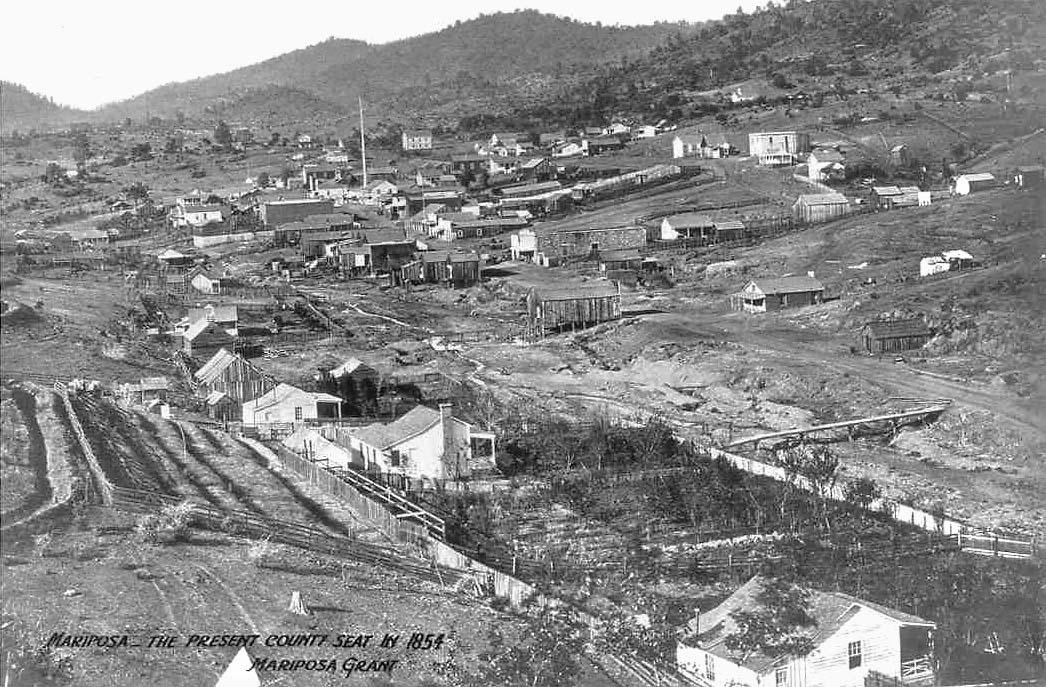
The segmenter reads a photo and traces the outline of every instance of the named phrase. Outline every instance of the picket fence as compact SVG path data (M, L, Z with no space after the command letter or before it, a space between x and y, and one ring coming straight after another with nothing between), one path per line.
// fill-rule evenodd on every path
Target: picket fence
M1013 534L994 533L976 529L958 520L939 513L931 513L908 504L886 499L880 499L870 504L869 509L887 515L897 521L928 531L956 538L962 550L976 554L1015 558L1028 558L1037 554L1039 544L1034 538ZM791 482L806 490L818 491L804 476L788 475L782 467L768 464L757 460L709 447L706 452L714 459L723 459L743 471L784 482ZM826 497L838 501L846 501L845 486L835 483L822 494Z

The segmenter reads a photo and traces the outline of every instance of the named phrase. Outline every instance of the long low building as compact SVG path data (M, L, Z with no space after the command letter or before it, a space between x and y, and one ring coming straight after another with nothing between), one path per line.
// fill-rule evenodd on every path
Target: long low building
M261 205L259 211L259 218L267 229L273 229L278 226L289 222L300 221L311 215L329 214L333 212L334 207L332 201L328 199L291 199L285 200L270 201Z
M746 312L759 313L790 307L798 307L820 303L823 299L825 289L820 281L810 276L791 276L780 278L761 278L749 281L735 297L735 307Z
M637 249L644 247L647 241L647 233L643 226L626 226L602 228L554 228L538 227L532 231L536 260L541 256L546 264L553 264L562 259L587 256L608 250ZM520 241L512 243L522 245L524 233L532 230L524 229L519 232Z

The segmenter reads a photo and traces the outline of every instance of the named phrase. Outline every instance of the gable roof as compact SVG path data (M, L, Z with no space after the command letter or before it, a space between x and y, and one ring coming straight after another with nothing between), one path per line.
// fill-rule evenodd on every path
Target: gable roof
M865 324L864 329L874 337L879 339L915 336L930 336L931 332L924 321L920 318L910 318L912 319L881 321L872 321Z
M843 195L839 193L824 193L822 194L803 194L798 197L796 204L807 206L835 205L842 204L849 204L849 200Z
M219 305L213 307L214 313L213 321L218 322L227 322L238 321L238 310L236 305ZM206 320L207 307L190 308L187 316L191 323L200 320Z
M903 194L898 186L872 186L872 192L878 196L899 195Z
M240 357L224 348L221 348L202 366L192 375L199 381L205 383L209 383L217 379L223 371L237 360Z
M352 357L347 360L341 365L329 371L330 376L336 378L351 374L359 369L373 369L358 359L359 358Z
M818 148L810 153L810 157L815 159L820 162L843 162L844 158L842 154L835 149L827 148Z
M696 641L699 646L710 653L761 674L779 662L779 658L771 657L758 651L745 655L737 654L726 647L726 640L738 627L731 614L740 611L754 612L763 608L758 598L765 585L765 579L756 575L715 608L699 616ZM809 635L815 647L833 635L863 608L871 610L899 625L934 627L935 624L913 615L837 592L827 592L805 588L808 595L806 612L813 621L813 625L799 629Z
M250 405L254 411L282 404L296 396L304 396L315 402L336 403L340 404L342 399L330 394L319 392L309 392L289 384L281 383L261 396L244 404Z
M796 275L778 278L762 278L754 279L749 282L766 295L771 295L817 291L824 291L824 286L820 281L813 277Z
M184 339L191 341L195 340L209 328L213 326L216 331L212 333L223 335L232 340L232 335L228 334L225 329L219 326L217 322L211 321L201 318L191 323L187 330L183 334Z
M684 213L667 217L663 221L673 228L712 227L715 223L708 215L696 213Z
M969 173L958 176L958 179L964 179L969 182L994 181L995 179L994 175L990 173Z
M393 422L385 424L375 423L349 431L363 441L382 450L390 448L422 433L441 421L441 413L437 410L423 406L417 406Z
M560 301L565 301L577 299L619 297L619 290L609 282L597 282L599 283L579 284L574 286L558 287L548 287L536 286L531 289L534 294L541 302Z
M171 248L168 248L157 255L157 260L179 260L188 257L183 253Z

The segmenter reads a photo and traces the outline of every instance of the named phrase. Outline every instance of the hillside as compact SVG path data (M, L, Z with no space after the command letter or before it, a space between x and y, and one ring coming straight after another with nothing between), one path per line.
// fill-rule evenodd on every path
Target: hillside
M681 32L681 26L673 24L620 28L589 24L527 10L508 14L493 14L458 23L441 31L382 45L370 45L355 40L333 39L248 67L187 82L166 85L129 100L104 107L98 113L107 120L140 115L147 110L159 115L172 115L179 110L194 116L225 101L235 102L253 90L271 85L290 86L341 107L355 107L357 96L363 94L373 114L407 120L452 101L458 104L448 116L453 121L467 113L495 105L507 96L506 109L535 93L544 98L552 82L572 81L593 74L601 64L640 56L666 39ZM300 116L311 118L311 108L288 93L272 101L275 108L297 107Z
M560 121L582 120L622 114L652 113L673 118L715 112L715 92L732 92L741 86L743 96L772 98L791 92L844 92L864 88L876 91L899 88L907 92L945 93L1006 91L1005 69L1017 74L1034 72L1046 55L1046 5L1036 0L866 0L814 0L805 3L793 0L786 5L771 6L746 15L738 13L707 24L687 36L674 37L633 62L616 65L580 89L571 89L531 114Z
M88 118L88 114L83 111L59 105L46 97L32 92L18 84L6 81L0 81L0 128L5 136L13 131L23 131L67 123Z

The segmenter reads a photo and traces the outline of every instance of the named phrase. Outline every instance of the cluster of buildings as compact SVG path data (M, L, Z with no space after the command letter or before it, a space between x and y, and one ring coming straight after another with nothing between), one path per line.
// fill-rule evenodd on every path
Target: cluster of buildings
M695 157L702 158L723 158L739 154L751 156L757 159L760 165L775 167L795 165L811 151L810 138L808 133L796 131L775 131L744 134L702 133L675 136L672 142L673 158Z
M379 421L347 416L345 411L373 410L383 381L378 371L354 358L327 372L321 383L344 396L321 390L309 391L277 380L239 354L222 347L192 375L192 386L209 417L228 423L236 423L245 431L281 440L288 449L331 468L399 476L414 480L457 480L495 471L495 436L455 416L449 403L436 408L418 405L393 420Z

